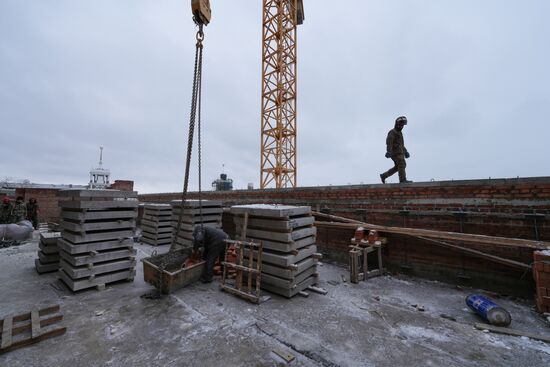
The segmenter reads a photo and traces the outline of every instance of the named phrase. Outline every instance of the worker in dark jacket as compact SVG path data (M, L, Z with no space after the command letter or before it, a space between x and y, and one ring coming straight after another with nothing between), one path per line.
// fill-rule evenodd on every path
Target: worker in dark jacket
M3 198L2 206L0 208L0 224L8 224L12 223L13 208L13 204L11 202L10 198L6 196L6 197Z
M407 123L407 119L404 115L396 119L395 125L394 129L390 130L386 139L387 151L385 156L392 159L394 163L394 167L379 176L381 177L382 183L386 183L386 179L397 172L399 173L399 179L400 183L408 183L413 182L406 179L406 163L405 159L409 159L410 155L405 146L402 132L403 128Z
M27 215L27 220L31 222L34 228L37 229L38 227L38 217L39 209L36 198L30 198L27 204L26 203Z
M223 261L224 258L226 245L224 241L228 236L223 230L212 227L199 225L195 227L193 234L194 242L193 251L198 251L200 247L204 247L203 254L203 258L206 262L205 274L201 277L201 281L204 283L212 282L213 274L213 269L215 264L215 260L219 257Z

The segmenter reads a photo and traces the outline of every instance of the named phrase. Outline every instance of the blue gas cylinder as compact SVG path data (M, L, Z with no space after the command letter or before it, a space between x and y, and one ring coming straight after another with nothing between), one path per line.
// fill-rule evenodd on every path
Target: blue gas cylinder
M496 326L506 326L510 325L511 321L511 316L508 311L501 307L496 304L487 298L481 295L471 294L466 299L466 303L470 309L471 309L489 323Z

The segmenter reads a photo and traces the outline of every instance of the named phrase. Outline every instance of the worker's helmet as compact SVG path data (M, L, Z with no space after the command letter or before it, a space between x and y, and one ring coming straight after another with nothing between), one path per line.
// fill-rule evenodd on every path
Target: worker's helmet
M396 124L400 123L404 125L407 125L407 118L405 116L401 116L397 118L395 122L396 122Z

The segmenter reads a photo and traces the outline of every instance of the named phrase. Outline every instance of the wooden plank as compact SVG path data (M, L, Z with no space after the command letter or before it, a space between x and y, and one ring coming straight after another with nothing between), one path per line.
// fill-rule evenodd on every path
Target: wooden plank
M32 338L36 338L40 336L41 332L40 318L39 314L37 310L33 310L32 312L31 310L31 326L32 330L31 332Z
M541 250L550 249L550 242L528 240L513 238L509 238L472 234L449 232L421 229L398 227L392 227L377 225L366 223L340 223L322 222L316 221L315 224L318 227L327 227L347 229L356 229L359 225L369 230L376 230L380 232L406 235L418 237L425 237L437 239L459 241L479 244L503 246L508 247L520 247Z
M476 323L475 328L479 330L488 330L496 333L514 336L518 336L522 337L523 336L527 337L531 339L542 341L550 344L550 336L534 334L534 333L527 332L501 327L499 327L487 324L480 323Z
M40 320L40 327L43 328L50 325L63 320L63 315L57 315L52 317ZM31 323L28 323L28 324L14 328L13 329L12 336L14 336L30 330L32 330L32 328Z
M484 258L489 260L524 270L530 270L531 266L530 265L492 255L479 251L452 244L423 237L417 237L420 239L427 241L436 245L450 248L470 254L476 256Z
M43 340L57 336L63 335L66 331L66 327L61 327L63 328L54 329L43 333L36 338L30 338L24 339L14 343L9 347L4 349L4 348L0 349L0 354L2 354L19 348L37 343Z
M295 358L294 356L290 354L285 352L278 349L274 349L273 352L280 357L287 363L288 363L292 362Z
M10 347L12 344L12 334L13 318L11 317L7 317L3 320L2 339L2 343L1 341L0 349L4 349Z

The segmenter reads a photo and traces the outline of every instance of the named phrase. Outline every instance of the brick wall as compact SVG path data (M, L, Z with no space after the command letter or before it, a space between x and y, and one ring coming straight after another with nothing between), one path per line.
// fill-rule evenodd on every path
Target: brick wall
M128 180L115 180L114 183L108 188L111 189L125 191L133 191L134 189L134 181Z
M309 205L315 210L381 225L430 229L508 237L545 240L550 242L550 177L434 182L406 184L335 186L275 190L238 190L227 192L203 192L203 199L223 200L225 206L250 203L280 203L294 205ZM506 294L520 295L530 299L534 290L534 281L522 271L476 257L433 245L411 237L399 235L387 235L389 243L384 251L385 259L390 269L428 278L490 289ZM347 262L347 252L354 230L332 228L320 225L318 229L317 244L328 260ZM533 252L522 248L504 248L496 246L477 246L473 244L463 244L468 247L528 264L532 262ZM180 198L181 193L140 194L140 202L166 202ZM232 220L227 213L224 217L224 228L230 235L235 232ZM196 199L198 193L190 193L189 198ZM536 214L537 231L533 214Z
M60 218L60 211L58 203L57 193L60 189L52 188L16 188L16 196L23 196L26 203L31 198L36 198L40 211L38 221L41 222L59 222Z
M540 312L550 312L550 251L543 252L539 251L534 253L533 275L536 283L536 294L535 296L537 308Z

